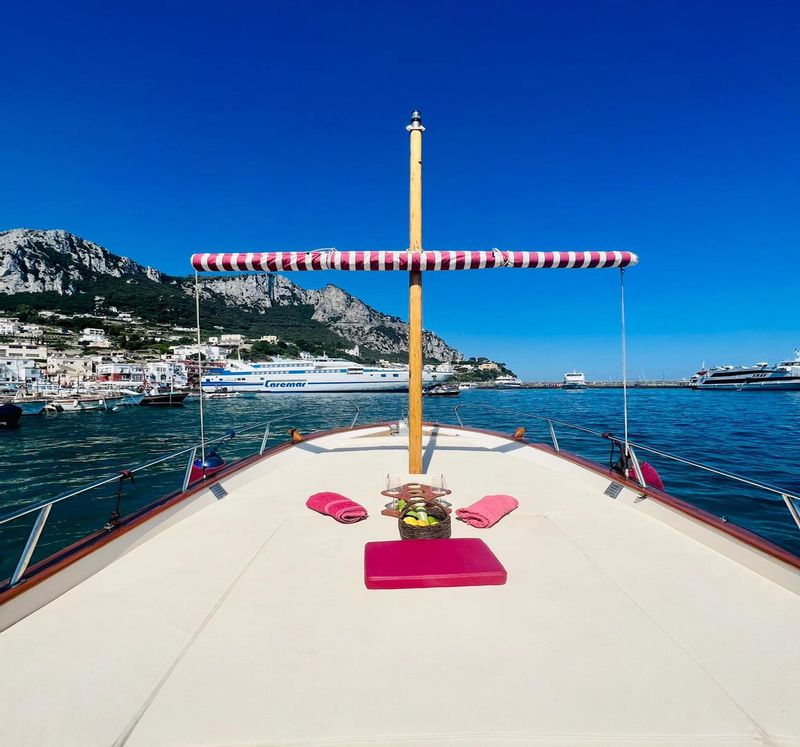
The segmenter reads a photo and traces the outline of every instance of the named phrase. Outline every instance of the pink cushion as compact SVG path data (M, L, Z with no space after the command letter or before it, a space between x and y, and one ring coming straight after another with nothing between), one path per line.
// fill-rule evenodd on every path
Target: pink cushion
M366 587L372 589L390 589L436 587L497 585L506 584L507 572L486 544L480 539L460 538L425 540L370 542L365 545L364 562Z

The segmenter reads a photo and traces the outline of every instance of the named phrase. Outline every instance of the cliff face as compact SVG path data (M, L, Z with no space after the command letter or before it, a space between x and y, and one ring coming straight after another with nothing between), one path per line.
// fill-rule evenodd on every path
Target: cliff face
M155 282L162 282L166 277L154 268L145 267L127 258L115 255L98 245L61 230L42 231L26 229L15 229L8 231L0 232L0 293L37 293L51 291L61 294L70 294L76 292L80 281L92 279L99 275L118 277L129 275L143 276Z
M349 341L379 352L388 354L401 353L407 349L407 325L401 319L379 312L345 291L333 285L328 285L320 290L305 290L283 276L277 275L255 274L202 279L201 295L221 298L228 306L255 309L266 313L270 308L293 305L309 305L314 307L313 319L324 324ZM449 362L461 360L463 355L432 332L425 332L423 340L425 357ZM186 293L193 293L193 283L185 283Z
M0 232L0 293L6 294L51 292L64 296L79 294L91 283L92 293L103 293L103 278L133 279L143 287L152 290L167 286L180 296L194 294L193 279L173 277L110 252L105 248L64 231L15 230ZM272 273L203 278L200 294L207 299L213 299L232 309L240 309L265 315L277 307L306 306L314 308L312 318L352 343L386 354L403 353L407 348L407 327L400 318L384 314L334 285L328 285L320 290L305 290L285 276ZM424 332L425 357L446 361L459 361L464 356L432 332Z

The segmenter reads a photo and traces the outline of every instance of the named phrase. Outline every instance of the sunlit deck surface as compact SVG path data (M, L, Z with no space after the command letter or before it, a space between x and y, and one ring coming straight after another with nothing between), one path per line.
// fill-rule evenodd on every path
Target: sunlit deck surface
M482 537L509 571L506 586L388 591L367 591L363 579L363 547L367 541L398 538L396 521L379 515L386 475L405 471L405 440L377 427L330 435L294 446L221 480L229 494L166 530L0 635L0 743L11 745L193 745L412 744L681 745L800 744L800 645L800 597L789 569L780 584L762 574L758 553L734 544L733 555L713 548L696 523L627 489L615 500L603 494L610 480L546 451L491 435L444 427L424 437L428 473L445 475L455 506L466 505L485 494L507 493L519 498L520 508L491 529L478 530L454 521L453 537ZM343 526L304 507L308 495L321 490L339 491L369 507L369 520Z

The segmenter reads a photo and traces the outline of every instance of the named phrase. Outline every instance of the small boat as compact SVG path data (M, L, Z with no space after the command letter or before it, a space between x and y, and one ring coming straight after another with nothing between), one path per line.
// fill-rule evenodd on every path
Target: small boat
M145 394L140 404L144 406L172 407L183 406L185 400L188 396L190 392L170 390L163 391L155 387Z
M144 398L144 393L130 390L119 390L118 394L123 395L122 399L113 406L116 408L124 406L139 406L142 402Z
M240 393L237 391L229 391L224 388L215 391L203 392L203 399L220 399L240 397Z
M424 391L424 395L430 397L452 397L459 396L460 392L460 388L455 386L445 385L440 385Z
M12 403L0 404L0 427L7 428L15 428L18 426L20 418L22 414L22 409L18 406Z
M44 409L47 412L65 413L90 411L95 410L110 410L115 407L125 403L126 396L121 394L113 396L85 396L77 395L69 397L63 397L51 399Z
M562 386L561 388L565 390L581 390L587 388L584 373L573 370L573 372L569 372L564 374Z
M458 390L463 391L474 389L478 386L476 382L463 382L458 384Z
M46 398L27 396L19 393L11 400L6 401L19 407L23 416L37 415L41 414L48 402Z

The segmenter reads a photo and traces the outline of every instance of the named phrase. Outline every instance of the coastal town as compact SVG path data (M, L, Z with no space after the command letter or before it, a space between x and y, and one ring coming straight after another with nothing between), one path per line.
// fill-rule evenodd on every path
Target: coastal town
M112 386L140 391L155 389L197 389L201 366L204 372L224 365L227 360L289 358L312 360L319 355L273 335L262 335L257 338L222 332L204 335L198 346L195 328L157 326L110 305L100 313L72 315L19 307L15 315L0 315L0 386L6 395L19 391L58 394ZM484 358L474 358L453 363L427 363L427 370L485 387L502 386L504 379L517 381L504 365ZM403 369L406 364L381 358L371 363L382 368ZM344 352L355 360L361 359L358 344ZM95 301L101 309L103 298Z
M269 360L273 358L287 358L311 361L325 353L306 350L273 334L252 338L240 334L215 330L216 334L204 334L198 346L195 328L156 325L112 306L104 307L102 298L96 298L96 314L70 314L19 307L14 315L0 313L0 392L7 397L18 392L56 395L71 394L112 387L155 394L160 390L199 390L200 367L204 372L224 366L228 360ZM471 358L453 362L426 364L427 371L445 375L463 390L471 388L575 388L576 376L581 388L613 388L621 385L617 380L586 381L582 374L567 373L562 381L521 381L503 364L484 358ZM688 381L640 381L630 382L633 387L683 387ZM380 358L369 363L388 369L405 369L407 364L394 360ZM343 352L351 359L361 360L359 344Z

